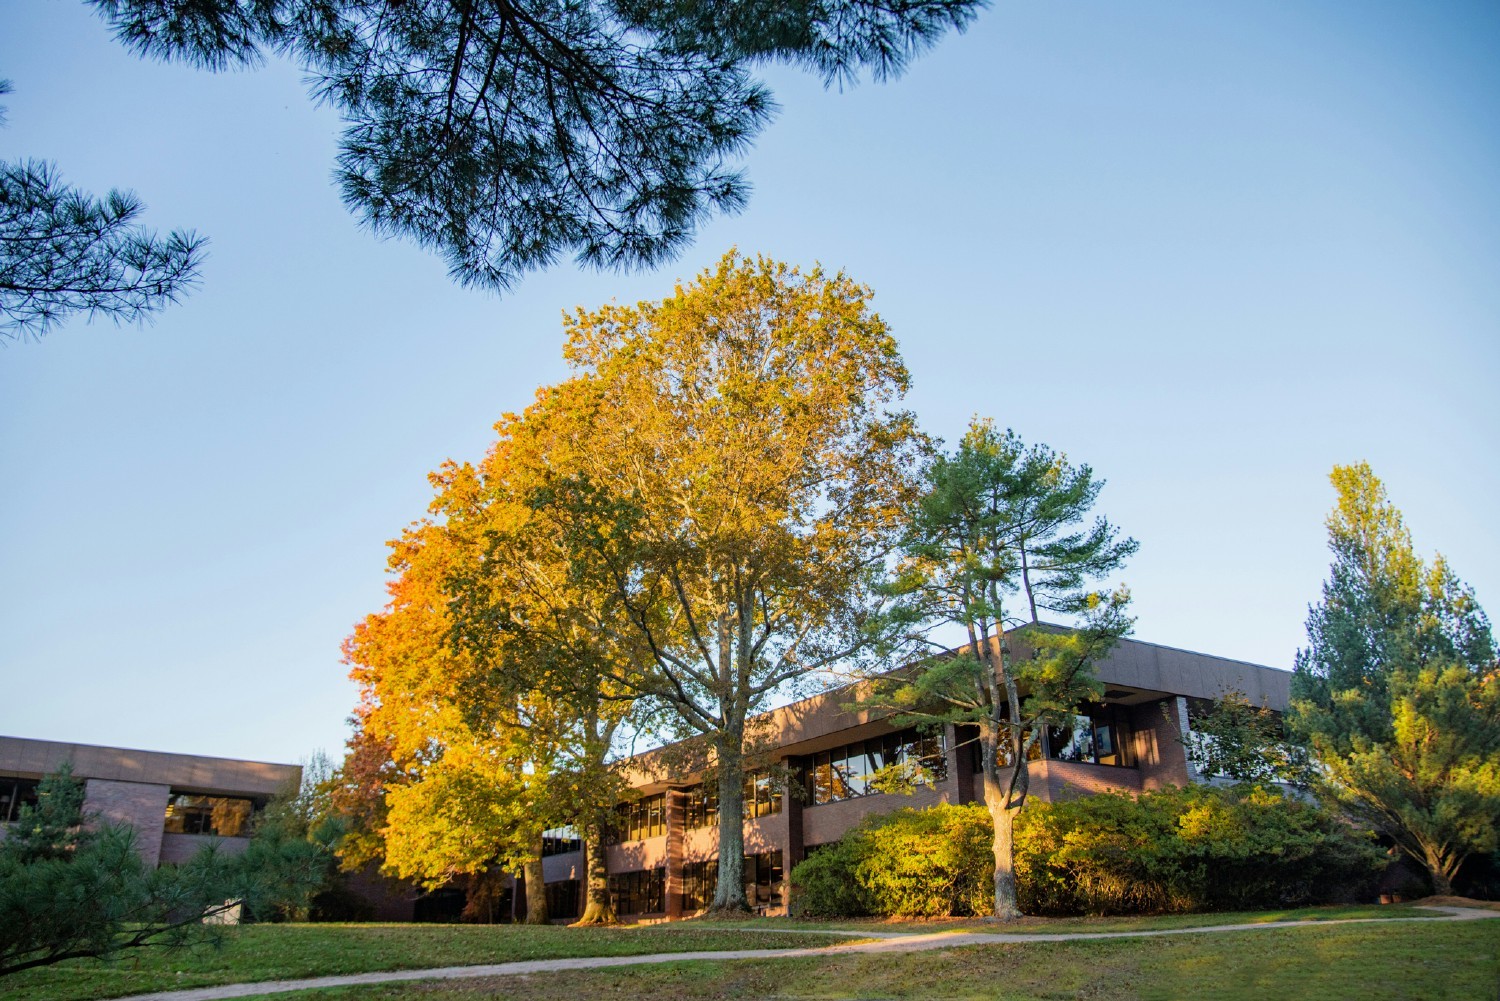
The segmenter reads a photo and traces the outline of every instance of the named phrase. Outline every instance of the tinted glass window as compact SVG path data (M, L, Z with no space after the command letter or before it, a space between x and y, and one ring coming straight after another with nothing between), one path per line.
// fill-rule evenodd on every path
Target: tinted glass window
M165 833L216 835L222 837L248 837L250 833L250 821L256 807L255 802L247 798L211 796L188 794L173 794L168 801L164 826Z

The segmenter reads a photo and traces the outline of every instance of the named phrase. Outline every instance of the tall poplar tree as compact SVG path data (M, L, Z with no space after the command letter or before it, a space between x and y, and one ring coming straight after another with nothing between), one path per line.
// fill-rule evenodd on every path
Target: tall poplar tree
M1086 466L1075 468L1044 446L1028 450L1012 432L998 433L990 421L975 420L953 454L936 456L926 469L924 490L911 512L890 592L899 600L891 615L897 633L924 640L934 628L959 626L966 641L950 655L938 656L873 681L861 704L894 712L900 722L922 725L965 724L977 726L986 806L993 820L994 908L1000 920L1019 918L1014 869L1014 824L1029 795L1030 757L1046 725L1068 723L1080 704L1102 695L1092 667L1129 630L1128 591L1101 592L1089 586L1120 568L1137 546L1101 516L1084 532L1072 528L1086 518L1100 487ZM1079 621L1072 628L1041 624L1034 615L1037 604L1074 613Z
M1468 856L1500 848L1500 669L1488 619L1473 594L1440 555L1428 564L1416 552L1404 520L1367 463L1335 467L1331 475L1338 501L1326 524L1333 561L1321 603L1310 609L1307 627L1310 646L1298 652L1292 685L1294 730L1311 743L1321 769L1324 788L1377 827L1428 872L1438 893L1447 893Z

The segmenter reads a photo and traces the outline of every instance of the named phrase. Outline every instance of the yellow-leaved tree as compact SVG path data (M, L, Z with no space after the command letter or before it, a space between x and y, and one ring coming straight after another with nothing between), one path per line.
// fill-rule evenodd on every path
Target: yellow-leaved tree
M527 921L548 921L540 862L544 829L574 822L589 832L589 924L611 921L602 843L604 817L620 794L608 758L614 735L634 703L597 664L604 642L584 628L569 604L583 599L567 582L566 564L547 555L545 520L523 501L532 489L524 462L512 463L512 436L528 442L519 418L501 422L502 440L480 467L450 463L431 477L437 491L428 519L410 527L393 543L391 601L383 612L366 617L346 643L346 655L362 690L359 748L380 748L390 759L377 835L386 870L436 887L457 877L477 878L521 869L528 889ZM482 577L499 598L486 604L482 642L466 642L452 610L452 589Z
M719 801L719 866L713 911L744 911L742 811L747 722L777 694L819 672L852 661L868 648L880 600L872 585L899 537L902 510L912 499L919 437L910 414L894 408L909 380L888 325L870 308L871 291L848 277L733 253L662 301L578 311L567 318L566 357L576 375L549 393L526 419L546 423L547 486L530 495L530 505L556 526L573 586L593 592L594 627L632 667L613 671L620 688L672 709L671 735L698 735L710 748ZM494 588L476 581L469 587L493 595Z

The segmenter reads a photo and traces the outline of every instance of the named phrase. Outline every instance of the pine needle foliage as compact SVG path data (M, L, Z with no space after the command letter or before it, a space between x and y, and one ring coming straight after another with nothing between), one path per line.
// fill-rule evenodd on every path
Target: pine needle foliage
M0 976L78 958L109 959L146 946L177 947L217 939L224 927L204 921L236 906L267 912L303 899L317 887L326 854L310 841L275 831L253 837L245 855L234 858L210 843L185 863L149 868L141 857L132 828L97 821L84 815L85 787L66 766L40 783L37 805L25 807L0 844Z
M1488 619L1472 591L1439 555L1429 564L1417 554L1401 514L1366 463L1335 467L1331 476L1338 502L1327 523L1333 562L1321 603L1309 610L1309 646L1298 653L1292 687L1294 727L1317 754L1322 788L1378 828L1428 873L1437 892L1447 894L1468 857L1500 849L1500 669Z
M217 70L257 64L269 54L286 55L307 72L314 98L337 109L344 122L336 173L347 205L372 231L409 238L445 256L456 281L499 290L565 254L597 267L648 267L673 257L712 214L742 209L750 186L735 164L776 110L771 94L752 72L758 64L780 62L803 66L842 86L867 69L876 80L890 78L946 31L966 28L984 0L748 0L675 0L663 4L628 0L249 0L90 0L124 44L141 54Z

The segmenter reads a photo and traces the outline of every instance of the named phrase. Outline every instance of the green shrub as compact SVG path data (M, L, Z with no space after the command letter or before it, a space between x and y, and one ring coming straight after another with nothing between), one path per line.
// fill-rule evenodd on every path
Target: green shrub
M1345 900L1368 894L1386 860L1376 844L1330 811L1258 786L1215 787L1196 785L1140 795L1102 794L1059 803L1031 802L1022 813L1017 828L1016 862L1020 903L1026 913L1055 915L1151 913L1289 906ZM879 916L924 917L992 913L992 824L983 806L943 806L922 810L906 809L869 819L792 870L792 912L808 916Z
M1068 802L1031 804L1022 814L1017 831L1017 873L1022 910L1039 914L1115 914L1256 908L1334 902L1366 894L1386 860L1372 840L1324 808L1254 785L1218 787L1196 785L1140 795L1102 794Z
M860 916L927 917L989 913L992 906L991 822L983 807L942 805L924 810L905 809L867 820L837 843L824 848L793 869L793 913L808 916Z
M875 911L869 896L855 878L854 871L861 857L863 847L853 835L824 846L795 866L790 876L793 887L790 909L794 916L829 918L870 916Z

